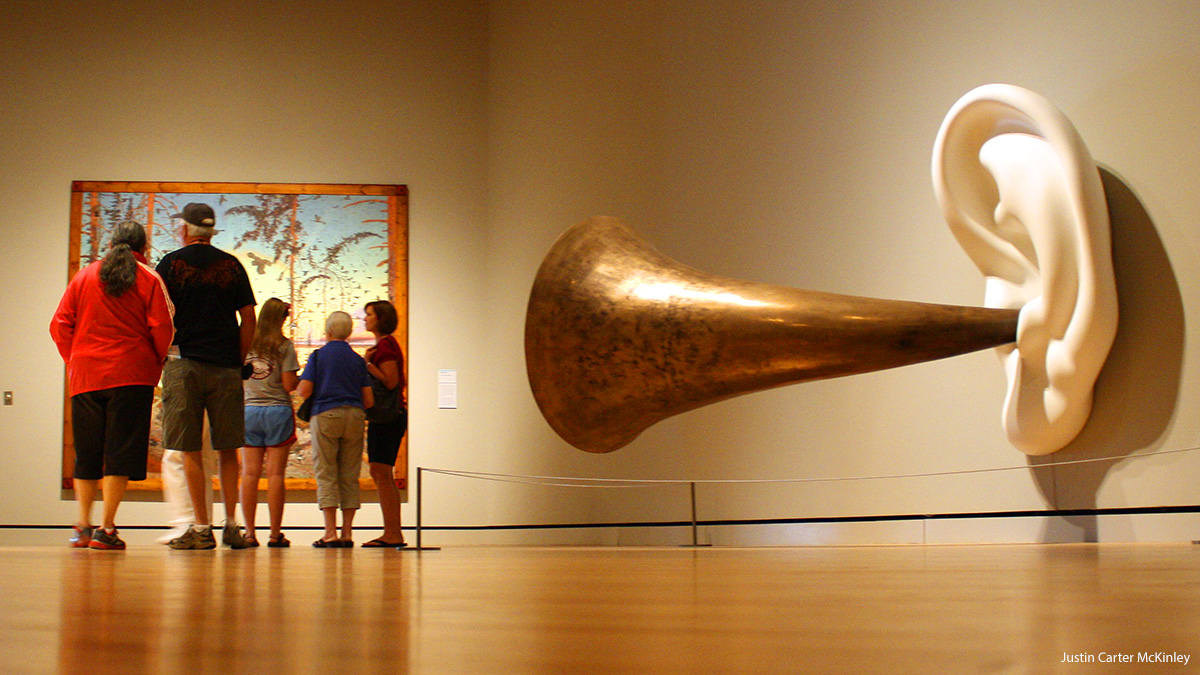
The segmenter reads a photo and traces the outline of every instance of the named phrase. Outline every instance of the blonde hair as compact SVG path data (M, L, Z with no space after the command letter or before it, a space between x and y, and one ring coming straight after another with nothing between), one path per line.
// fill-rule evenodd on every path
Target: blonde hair
M335 340L345 340L351 335L353 328L353 320L349 314L343 311L334 311L328 317L325 323L325 331L328 337Z
M282 346L286 338L282 331L284 323L289 313L290 307L280 299L273 297L265 301L259 314L250 351L269 360L278 360L282 355Z

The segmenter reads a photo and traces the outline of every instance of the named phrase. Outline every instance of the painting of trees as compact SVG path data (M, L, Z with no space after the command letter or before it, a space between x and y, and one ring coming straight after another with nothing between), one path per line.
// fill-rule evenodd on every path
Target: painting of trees
M407 355L407 191L403 185L273 185L238 183L207 184L91 182L73 183L71 223L70 275L105 254L114 226L129 219L145 226L150 244L147 257L151 265L181 245L179 223L174 217L190 201L212 205L218 221L212 244L238 257L247 271L258 303L275 296L292 305L292 315L284 333L295 342L302 366L309 354L323 343L324 321L329 312L342 309L358 319L349 342L361 352L375 341L361 323L365 303L386 298L394 303L402 321L395 335ZM288 472L290 487L306 487L312 476L306 424L299 424L297 448ZM157 417L152 439L149 490L154 488L162 448L155 445L161 437ZM64 486L69 481L72 453L69 430L64 439ZM407 441L395 471L401 480L407 475Z

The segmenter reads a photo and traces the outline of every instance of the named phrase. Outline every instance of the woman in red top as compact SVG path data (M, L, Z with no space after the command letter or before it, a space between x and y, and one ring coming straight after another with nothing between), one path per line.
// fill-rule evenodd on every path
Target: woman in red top
M402 535L400 494L393 475L399 448L407 429L407 410L403 402L405 381L402 350L392 334L398 326L398 315L393 305L386 300L369 302L365 307L365 328L377 338L376 344L365 352L368 373L390 390L396 390L400 400L400 413L394 421L385 422L368 421L367 445L370 474L376 486L384 526L382 536L361 545L365 547L403 547L407 545Z
M125 544L117 535L114 518L129 480L145 479L153 396L174 334L173 309L162 280L148 264L143 256L147 243L144 227L128 220L114 227L109 254L80 271L71 281L50 324L50 332L67 366L75 453L74 488L79 507L79 522L75 525L72 546L99 549L125 549ZM91 509L102 478L104 509L103 528L92 528Z

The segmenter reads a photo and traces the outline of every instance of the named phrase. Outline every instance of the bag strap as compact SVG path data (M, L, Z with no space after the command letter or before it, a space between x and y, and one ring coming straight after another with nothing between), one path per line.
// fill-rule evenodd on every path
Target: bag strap
M317 373L316 371L319 367L318 356L320 349L320 347L311 353L308 360L306 363L306 371L311 363L313 370L314 379L312 380L313 384L313 391L310 397L314 397L318 394L316 390L318 384Z
M381 387L385 389L389 392L398 392L405 383L403 363L403 354L398 342L393 335L389 334L380 338L379 343L381 343L385 340L390 340L395 347L395 350L400 356L394 360L397 365L398 375L397 385L392 388L388 388L383 385L383 381L376 378L372 375L368 374L372 379L379 382Z

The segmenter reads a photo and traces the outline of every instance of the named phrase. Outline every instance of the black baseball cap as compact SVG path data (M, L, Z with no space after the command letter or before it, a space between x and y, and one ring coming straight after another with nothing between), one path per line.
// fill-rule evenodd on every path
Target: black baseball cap
M215 227L215 213L210 205L202 203L188 203L184 208L182 212L174 215L173 218L180 218L192 225L204 227Z

